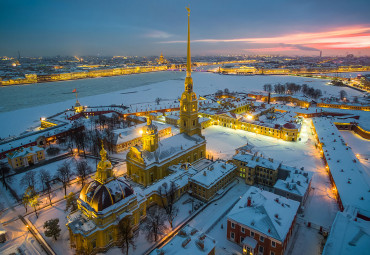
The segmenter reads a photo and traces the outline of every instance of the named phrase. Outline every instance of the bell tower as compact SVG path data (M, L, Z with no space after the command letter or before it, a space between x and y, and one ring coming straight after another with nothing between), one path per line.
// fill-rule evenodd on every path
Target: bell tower
M113 179L114 179L113 172L113 168L111 163L107 158L107 152L105 151L103 141L102 142L102 148L100 152L101 157L101 161L98 163L97 170L95 177L96 180L102 184L106 183Z
M142 145L143 150L149 151L150 152L154 152L158 147L158 133L157 126L155 126L152 122L150 118L150 115L148 115L147 120L147 125L141 130L143 131L142 136L142 141L143 147Z
M186 8L188 12L188 23L187 46L187 69L185 81L185 90L182 94L180 101L180 133L185 133L191 136L196 134L201 136L201 126L198 120L198 101L195 92L193 92L193 81L191 75L191 63L190 40L190 9Z

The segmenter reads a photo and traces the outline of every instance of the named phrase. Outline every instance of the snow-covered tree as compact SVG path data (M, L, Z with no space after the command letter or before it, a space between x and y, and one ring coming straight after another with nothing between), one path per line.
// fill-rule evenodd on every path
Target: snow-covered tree
M178 209L175 205L177 189L175 183L173 181L169 186L167 183L163 183L158 189L159 194L161 199L161 204L163 208L164 208L166 213L167 219L172 229L173 227L173 221L174 219L177 215Z
M49 182L51 178L49 172L44 169L41 169L39 173L39 179L41 180L43 188L44 191L45 189L46 186L47 188L48 182Z
M164 223L165 219L165 214L163 214L158 206L151 206L147 211L146 218L146 222L144 226L144 229L146 233L147 240L149 241L153 241L157 242L159 237L163 232L166 228Z
M134 231L133 224L132 225L133 218L131 217L127 217L125 218L119 222L118 227L117 226L119 236L122 241L122 245L121 248L123 253L127 255L129 251L129 247L132 246L134 250L136 248L135 241L136 238L138 233Z
M68 162L65 161L58 167L57 172L55 177L59 179L62 183L65 191L65 195L67 195L67 186L69 182L72 175L72 171L70 166Z
M75 196L71 191L67 196L66 199L66 207L65 211L69 211L67 210L71 209L70 211L72 212L76 210L77 210L77 200Z
M76 175L79 179L83 188L85 181L88 176L92 171L92 170L91 166L89 166L86 160L80 160L82 161L77 161L76 166Z
M53 237L56 241L60 234L61 230L59 224L59 220L57 217L56 219L52 219L47 221L44 223L43 227L45 230L45 236L49 237Z

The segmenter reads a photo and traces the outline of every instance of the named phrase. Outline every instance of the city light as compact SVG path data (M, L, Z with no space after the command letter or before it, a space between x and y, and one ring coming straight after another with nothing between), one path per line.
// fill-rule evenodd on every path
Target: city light
M247 119L249 120L253 120L253 116L251 115L247 115Z

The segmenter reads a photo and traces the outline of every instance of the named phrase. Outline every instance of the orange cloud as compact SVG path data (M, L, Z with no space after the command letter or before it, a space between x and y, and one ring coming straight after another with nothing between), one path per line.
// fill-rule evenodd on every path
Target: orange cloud
M296 33L273 37L247 38L225 39L204 39L194 40L191 42L204 43L219 43L221 42L226 43L239 42L263 44L279 44L292 45L292 49L297 50L299 45L307 47L311 47L323 49L339 49L354 48L358 49L365 48L370 48L370 26L358 26L338 28L330 31L311 33ZM182 43L186 41L168 41L162 43ZM279 48L270 48L272 52ZM287 47L282 47L281 50L287 50ZM256 49L252 50L256 52Z

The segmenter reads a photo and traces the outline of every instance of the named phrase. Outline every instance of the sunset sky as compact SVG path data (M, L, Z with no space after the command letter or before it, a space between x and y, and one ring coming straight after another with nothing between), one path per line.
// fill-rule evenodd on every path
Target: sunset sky
M317 55L321 49L324 55L345 55L351 53L355 55L370 55L370 1L366 0L343 1L317 0L304 1L296 0L265 0L255 1L245 0L225 1L211 0L203 1L137 0L133 1L119 0L98 1L94 0L0 0L0 55L15 56L19 50L23 56L86 55L136 55L140 56L159 55L161 51L167 56L185 55L187 19L185 7L189 5L191 9L192 55L248 54Z

